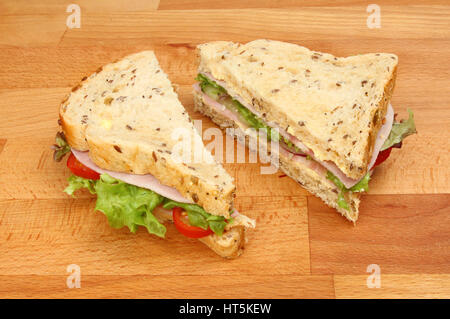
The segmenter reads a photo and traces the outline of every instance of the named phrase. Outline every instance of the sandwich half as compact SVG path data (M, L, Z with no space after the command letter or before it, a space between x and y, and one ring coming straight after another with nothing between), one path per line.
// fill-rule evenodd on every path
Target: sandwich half
M194 86L195 109L206 115L223 128L233 128L226 131L257 152L256 145L266 144L272 161L288 175L351 221L357 221L361 192L368 191L368 183L374 168L388 157L393 147L399 147L405 137L416 132L412 112L406 121L396 122L390 100L394 89L398 60L397 55L384 53L365 54L346 57L336 57L330 54L312 51L299 45L269 40L257 40L244 44L220 41L198 45L199 64L197 82ZM265 131L265 135L257 134L258 130Z
M98 69L95 73L83 79L62 102L59 112L59 123L63 132L57 133L54 158L59 161L67 153L71 153L66 164L73 174L69 179L69 185L64 191L71 195L80 188L85 188L97 196L96 209L104 213L112 227L119 228L126 226L134 233L140 225L153 234L164 238L166 231L164 222L173 221L177 229L187 237L197 238L222 257L233 258L240 255L246 242L245 235L246 229L254 227L255 222L235 210L233 204L236 190L233 179L206 149L188 114L180 102L167 76L160 67L153 51L145 51L125 57L121 60Z

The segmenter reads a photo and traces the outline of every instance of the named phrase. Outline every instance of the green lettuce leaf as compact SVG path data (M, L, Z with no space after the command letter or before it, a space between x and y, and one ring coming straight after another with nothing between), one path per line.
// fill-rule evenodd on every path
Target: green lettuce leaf
M115 179L103 173L100 178L96 183L95 188L97 195L96 210L103 212L106 216L111 227L116 228L120 228L127 226L131 232L135 233L139 225L147 228L148 232L156 235L160 237L164 237L167 229L156 219L152 213L154 209L163 202L164 197L150 190L131 185Z
M67 142L65 136L63 132L58 132L56 135L55 140L55 144L51 148L55 151L54 152L53 156L54 160L58 162L61 161L64 156L71 151L70 145Z
M293 143L284 137L285 136L280 135L280 140L282 140L285 144L287 149L292 152L299 153L303 153L300 148L299 148ZM311 160L311 157L310 158Z
M102 174L97 181L86 179L73 175L69 179L69 185L64 191L71 196L77 189L86 188L93 194L97 194L96 209L105 214L111 227L116 228L120 228L127 226L132 233L136 232L138 226L143 226L147 229L149 233L154 234L160 237L164 237L167 229L158 221L152 213L153 210L164 201L164 197L150 190L131 185L115 179L106 174Z
M327 172L327 176L326 178L330 180L337 186L339 190L337 203L339 207L343 208L344 209L349 210L349 206L346 200L344 195L347 190L346 189L345 185L340 181L338 177L337 177L329 171Z
M344 193L345 193L344 191L340 191L338 195L338 201L337 199L338 206L346 210L349 210L349 206L345 198Z
M86 188L93 194L97 194L96 210L98 210L105 214L111 227L116 228L120 228L127 226L131 232L135 233L139 225L147 228L148 232L156 235L160 237L164 237L166 232L165 226L160 223L152 213L155 208L162 204L165 209L172 209L177 206L183 208L188 214L189 223L193 226L199 227L205 230L209 228L215 233L221 236L227 223L232 222L232 219L227 220L222 216L211 215L198 205L178 202L168 199L150 190L125 183L106 174L102 174L97 181L87 179L73 175L68 180L70 185L63 191L70 195L82 188Z
M334 175L334 174L329 171L327 172L327 176L326 178L332 181L340 190L344 190L346 189L344 184L341 182L339 178Z
M227 224L227 220L222 216L212 215L206 212L203 208L198 205L194 204L182 203L178 202L168 199L166 199L163 206L166 209L172 209L175 207L180 207L184 209L188 215L189 223L193 226L199 227L206 230L209 227L212 231L220 236L223 234L224 229Z
M367 172L367 173L359 182L349 189L345 189L353 192L366 192L370 189L369 188L370 172Z
M326 178L330 180L337 186L340 191L338 195L338 200L337 202L339 207L349 210L349 206L345 198L344 194L349 191L354 192L367 192L369 189L370 172L369 172L356 184L352 187L350 188L346 188L344 184L339 180L339 178L329 171L327 172L327 176Z
M202 74L199 73L196 78L195 80L199 81L200 82L200 86L203 92L208 93L206 94L215 100L216 100L222 95L228 95L225 89L216 83L216 82L212 81L208 78Z
M414 120L414 115L412 111L408 109L409 116L408 120L398 123L394 123L391 131L388 137L382 147L381 151L385 150L396 144L401 142L405 138L410 135L417 133Z
M69 195L73 196L74 192L82 188L87 188L91 194L95 194L96 193L95 188L95 181L93 180L83 178L75 175L71 175L68 179L69 185L63 191Z

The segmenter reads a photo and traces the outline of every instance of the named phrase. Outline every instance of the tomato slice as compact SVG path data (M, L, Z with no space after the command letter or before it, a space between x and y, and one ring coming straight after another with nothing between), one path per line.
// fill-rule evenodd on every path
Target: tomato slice
M173 207L173 219L175 226L180 233L187 237L192 238L201 238L209 235L214 232L210 229L205 230L199 227L194 226L190 225L186 215L183 214L184 211L179 207Z
M391 147L387 149L382 151L379 153L377 158L374 164L372 169L384 162L389 156L391 152L392 148L393 147Z
M71 153L67 161L67 166L72 172L74 174L80 177L82 177L88 179L96 180L100 179L100 174L89 168L77 160L77 158Z

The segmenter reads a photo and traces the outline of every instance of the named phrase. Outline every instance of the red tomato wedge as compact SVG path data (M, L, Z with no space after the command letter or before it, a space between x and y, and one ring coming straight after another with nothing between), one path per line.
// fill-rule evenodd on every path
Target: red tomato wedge
M192 238L199 238L206 237L214 232L210 229L204 230L204 229L190 225L187 216L183 214L184 211L179 207L173 207L173 219L175 226L180 233L187 237Z
M75 156L71 153L67 161L67 166L72 172L74 174L77 176L88 179L96 180L100 179L100 174L91 169L79 162Z
M389 156L391 152L392 148L393 147L391 147L387 149L382 151L379 153L377 158L372 168L372 169L384 162Z

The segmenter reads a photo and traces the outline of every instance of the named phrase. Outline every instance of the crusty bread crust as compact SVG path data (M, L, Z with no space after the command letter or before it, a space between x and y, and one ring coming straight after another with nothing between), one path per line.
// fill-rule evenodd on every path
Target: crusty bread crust
M227 231L221 236L214 234L198 239L203 243L219 255L225 258L233 259L241 255L243 251L246 241L245 232L245 228L242 226L236 226Z
M127 57L117 62L106 65L90 76L83 79L62 102L59 115L62 128L70 146L81 151L90 151L89 156L96 165L109 170L137 174L152 174L163 184L176 188L181 194L204 208L207 212L228 218L233 206L235 187L233 179L205 148L200 137L187 113L179 101L166 74L162 71L152 51L144 51ZM190 163L181 163L173 158L174 148L179 140L173 139L173 132L178 129L185 129L192 137L192 154L198 151L203 153L199 160L194 160Z
M374 143L394 87L398 60L397 55L384 53L372 53L339 58L327 53L316 52L294 44L267 40L256 40L243 45L221 41L202 44L198 48L199 60L199 72L210 74L216 79L225 82L228 92L234 97L239 96L244 103L268 123L274 123L296 137L313 151L316 157L322 161L333 161L349 178L360 179L366 174Z
M338 195L338 189L327 180L325 180L313 170L302 164L291 160L279 153L279 166L284 173L296 181L313 194L319 197L329 206L334 208L350 221L354 222L358 219L360 198L359 193L346 192L345 196L350 208L349 210L345 210L337 205ZM204 102L201 93L194 91L195 110L207 116L223 129L230 128L234 128L234 136L241 143L248 147L253 151L258 151L252 148L257 144L254 140L259 137L247 134L233 121L218 113ZM273 157L269 159L272 163L276 160ZM267 148L270 154L270 145L267 145ZM260 139L258 143L265 142Z
M392 96L395 86L396 79L397 73L397 66L396 64L392 72L392 76L385 86L383 91L383 95L378 104L377 103L377 108L374 108L371 115L372 121L371 129L369 131L369 138L368 136L369 143L367 143L366 149L364 153L363 162L365 163L369 163L371 159L375 142L379 131L383 123L388 108L389 102ZM363 171L365 176L367 172L367 165Z

